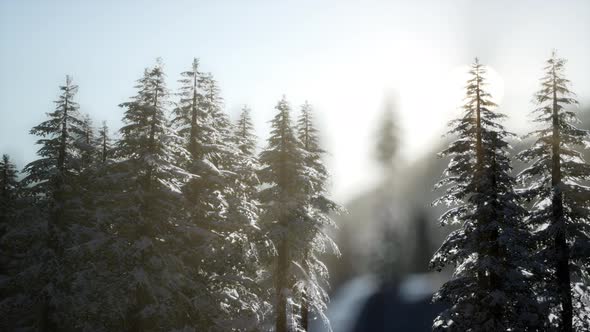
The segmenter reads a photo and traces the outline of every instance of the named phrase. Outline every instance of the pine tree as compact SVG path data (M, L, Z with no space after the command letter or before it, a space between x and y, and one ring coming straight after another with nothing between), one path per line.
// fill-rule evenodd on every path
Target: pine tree
M399 282L400 276L404 275L403 257L398 253L402 251L402 235L399 230L394 227L396 215L394 205L396 197L395 192L395 180L396 160L399 148L399 140L393 101L388 98L384 105L375 138L376 142L374 156L383 173L383 182L378 190L378 199L374 207L375 213L374 218L379 222L379 239L372 249L374 253L371 257L372 268L377 276L382 287L390 287Z
M5 236L8 232L11 225L15 220L17 205L17 197L19 188L19 184L17 180L17 170L15 165L13 164L8 155L4 154L0 162L0 277L9 275L12 268L11 249L5 241Z
M242 152L247 155L254 156L256 148L256 143L257 139L254 133L254 128L251 117L251 109L245 104L241 112L238 120L235 126L236 127L235 134L237 138L237 142L238 146Z
M540 322L535 296L531 293L529 276L537 270L528 257L530 239L522 221L526 212L519 204L513 188L514 180L510 175L511 168L509 159L507 138L511 136L499 122L506 116L494 110L497 106L486 91L485 68L476 60L469 71L470 77L466 86L466 100L462 117L450 123L451 127L449 133L458 137L440 155L451 159L442 179L436 187L447 187L445 193L434 204L446 203L454 206L440 217L441 225L455 224L460 226L449 235L431 261L431 266L439 270L448 265L454 265L455 269L453 276L435 295L434 300L450 303L450 307L435 318L433 330L471 331L516 330L538 329Z
M45 304L39 329L44 330L53 330L59 327L60 318L56 317L65 311L56 309L60 304L58 299L60 291L64 291L65 275L66 270L64 253L67 247L71 245L71 235L68 231L72 224L76 222L80 208L77 198L76 177L80 171L80 152L76 143L83 134L83 122L78 111L79 105L74 100L79 86L73 84L71 77L67 76L65 85L60 86L61 94L56 102L56 110L48 114L49 118L31 130L31 134L43 137L36 142L41 146L37 154L41 157L25 166L24 171L27 175L23 180L23 185L28 186L27 191L36 197L46 216L47 228L47 251L38 263L43 265L43 279L39 281Z
M103 165L108 160L111 154L112 150L112 141L109 135L109 128L104 120L101 126L98 131L98 135L97 139L96 146L98 146L99 152L99 160Z
M302 331L308 331L310 315L315 314L321 317L323 321L329 325L327 318L324 313L327 308L328 295L324 288L327 283L328 271L320 259L323 254L330 253L339 254L338 248L327 233L327 228L336 226L329 214L338 212L341 208L327 197L326 183L328 178L328 173L322 161L324 150L320 147L318 133L313 122L312 106L306 101L301 108L301 113L297 122L298 138L306 152L304 160L311 185L308 189L306 200L303 208L304 214L302 220L301 227L296 240L296 246L303 255L298 255L297 260L302 273L296 284L296 290L300 295L300 305L301 311L300 315L301 327Z
M80 165L77 167L82 171L83 171L93 167L97 158L97 148L96 144L95 132L93 126L92 120L88 114L81 117L82 122L81 127L82 132L76 143L79 151L80 151Z
M549 268L544 277L546 283L541 287L547 289L543 295L554 305L553 313L558 317L557 323L562 331L572 331L574 323L582 324L586 330L588 326L587 306L573 287L573 283L585 280L589 254L590 238L587 231L590 218L590 189L580 184L590 178L590 167L584 160L578 148L589 142L588 131L580 129L575 126L579 121L576 113L567 107L578 104L569 88L570 83L564 75L566 61L553 52L545 67L545 74L541 80L541 88L535 95L535 100L538 106L534 111L536 122L543 126L539 129L529 134L537 139L531 148L520 153L518 158L532 164L519 174L519 179L527 185L523 194L534 203L528 222L536 231L535 236L539 244L539 249L544 261Z
M14 202L16 198L18 188L17 173L16 167L7 154L4 154L0 162L0 234L3 234L10 217L14 211Z
M379 129L377 133L376 160L388 171L390 171L393 165L394 159L398 151L398 146L397 127L395 123L394 110L393 101L388 100L383 111Z
M297 137L291 122L291 109L284 96L276 106L277 114L271 122L272 128L267 147L260 155L260 161L262 165L259 175L261 182L267 185L260 193L260 198L264 211L261 217L264 229L274 245L276 252L274 259L273 275L275 284L274 292L275 302L275 332L287 332L293 324L291 308L287 305L292 302L292 291L294 284L294 274L292 262L297 255L298 235L303 206L311 185L306 173L306 153Z
M243 126L244 122L251 124L250 115L243 112L237 124L231 127L231 141L225 141L232 152L224 154L222 166L229 171L226 177L226 184L223 189L228 205L225 236L227 242L220 253L224 254L226 281L222 282L227 288L236 290L242 300L232 313L233 317L240 318L233 325L242 325L242 329L246 331L258 331L267 313L270 309L270 304L266 299L266 289L260 283L264 278L265 271L262 265L262 256L268 255L269 251L268 241L261 231L259 222L260 206L258 199L258 190L260 183L256 173L260 167L255 149L256 141L252 126ZM249 324L239 323L240 320Z
M219 305L210 305L202 310L203 326L214 326L225 329L254 330L261 320L260 314L262 307L258 286L254 283L257 276L257 252L253 242L257 229L258 206L254 199L255 188L258 183L255 173L257 162L252 154L244 154L239 148L233 128L221 105L221 99L217 85L211 74L200 72L198 60L194 59L192 69L182 73L179 104L174 111L174 121L190 154L186 168L198 176L187 183L183 189L186 201L185 207L192 223L214 235L200 239L200 244L194 254L201 257L199 266L210 301ZM247 139L251 139L251 132L246 132Z
M215 120L210 110L217 107L210 102L216 97L205 97L206 77L199 70L198 59L194 59L191 70L182 73L181 85L179 94L180 100L174 111L174 117L172 121L175 125L179 134L184 140L190 155L187 166L193 174L199 174L198 178L192 179L183 189L194 224L206 228L210 228L222 221L226 207L225 199L221 195L221 190L223 186L223 174L216 164L224 148L224 142L217 128L214 124Z
M169 128L165 113L169 104L164 72L160 62L154 67L146 69L142 78L138 80L137 93L131 100L120 105L126 111L123 118L124 126L120 129L121 139L117 143L114 153L117 162L112 165L105 181L111 181L113 190L101 201L103 218L111 219L110 229L114 237L108 244L109 259L113 262L109 273L117 278L111 281L111 290L128 294L125 302L116 304L124 309L125 319L118 328L133 331L172 330L194 325L198 298L191 297L195 287L199 287L182 260L183 252L189 248L194 235L194 227L186 223L180 214L181 187L190 174L178 166L179 160L188 156L188 152L181 146L181 141L175 132Z
M50 277L55 271L50 263L54 262L54 257L49 255L47 247L47 213L40 204L39 200L30 195L25 195L20 182L16 188L9 190L11 197L8 204L7 219L0 241L0 251L3 274L0 279L0 330L5 331L28 330L42 331L48 327L41 325L54 316L49 310L45 310L48 300L48 294L52 295L51 299L58 300L54 292L50 292L55 285L50 283Z

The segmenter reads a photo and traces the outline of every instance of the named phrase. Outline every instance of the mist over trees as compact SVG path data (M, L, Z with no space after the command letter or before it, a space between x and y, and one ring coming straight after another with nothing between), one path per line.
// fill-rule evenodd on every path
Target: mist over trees
M330 178L312 104L292 105L284 95L275 105L269 133L260 150L250 108L245 104L234 122L225 111L219 82L194 58L178 76L179 89L171 92L163 63L160 59L137 75L134 93L119 104L123 127L113 132L104 121L98 125L78 106L78 87L69 75L59 87L55 107L29 133L37 137L38 156L20 171L6 154L0 161L0 331L261 331L294 332L309 331L313 319L330 328L328 316L330 264L325 262L342 254L329 232L338 227L332 218L345 210L329 196L328 185ZM581 128L577 101L565 73L566 61L553 52L546 62L532 110L537 128L525 137L519 152L510 145L519 138L503 125L506 117L490 92L486 67L476 59L469 69L460 116L449 122L448 145L438 156L449 162L435 188L440 195L432 205L446 208L437 221L448 235L431 258L433 237L426 212L415 208L409 232L403 233L391 224L399 215L396 204L403 184L392 177L399 165L397 154L402 142L393 102L386 102L377 135L374 156L386 175L377 203L368 207L377 222L378 240L371 244L369 263L356 262L356 253L345 247L345 261L360 270L371 265L382 289L394 290L402 275L451 270L449 278L432 298L442 309L431 326L436 331L582 331L590 329L589 259L590 255L590 165L585 161L590 145L590 131Z
M325 253L339 254L337 247L326 233L326 228L335 226L330 213L340 211L340 207L329 199L326 187L328 177L310 103L303 104L297 124L291 118L291 107L285 97L279 101L268 146L259 155L250 110L246 105L236 122L232 122L224 111L219 85L211 73L202 71L197 58L180 75L178 91L170 91L161 59L146 69L136 82L134 95L120 104L123 125L114 139L105 122L96 129L91 118L81 112L76 95L78 88L69 75L59 88L60 94L46 120L32 129L31 134L38 136L38 158L24 167L21 181L15 166L5 154L0 163L0 295L0 329L8 331L250 331L270 330L275 325L277 331L308 331L308 321L319 317L329 324L323 313L327 305L328 272L321 260Z

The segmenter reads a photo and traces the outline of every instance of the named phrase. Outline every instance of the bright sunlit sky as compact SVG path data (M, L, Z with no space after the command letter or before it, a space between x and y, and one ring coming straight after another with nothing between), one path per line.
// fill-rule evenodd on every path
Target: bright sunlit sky
M122 110L116 106L134 94L133 86L145 67L154 64L156 57L163 57L170 87L174 90L180 72L188 69L194 56L200 58L203 70L212 72L220 84L228 113L234 118L243 104L251 106L262 148L276 101L284 94L296 109L306 100L314 105L325 145L330 154L328 161L332 175L332 190L336 198L343 202L368 189L377 181L377 168L373 161L373 136L387 94L395 95L401 136L401 160L409 163L429 154L443 132L447 121L457 114L466 66L477 56L491 68L491 89L501 101L502 110L512 117L506 125L513 131L523 133L531 128L528 115L543 63L554 47L569 60L568 75L584 106L590 102L590 1L439 1L342 1L52 1L0 0L0 152L10 154L20 167L35 157L34 137L28 134L29 129L41 121L52 108L65 74L71 74L80 86L78 97L82 112L89 113L97 124L104 119L114 129L119 128Z

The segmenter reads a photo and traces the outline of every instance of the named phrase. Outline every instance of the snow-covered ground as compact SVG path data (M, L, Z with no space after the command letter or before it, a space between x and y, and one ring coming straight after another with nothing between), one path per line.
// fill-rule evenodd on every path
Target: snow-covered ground
M326 314L330 320L333 332L354 332L360 321L372 320L373 315L377 315L378 320L384 324L377 324L381 329L391 331L390 327L396 327L405 315L421 318L416 326L410 326L411 331L424 331L428 330L435 313L438 312L440 306L429 303L433 293L438 289L444 280L442 275L434 273L435 274L417 274L406 277L395 289L381 289L377 279L370 275L364 275L351 280L338 290L333 297ZM319 320L315 320L311 325L310 332L328 332L329 328ZM378 309L376 303L383 303ZM405 324L403 328L409 328Z

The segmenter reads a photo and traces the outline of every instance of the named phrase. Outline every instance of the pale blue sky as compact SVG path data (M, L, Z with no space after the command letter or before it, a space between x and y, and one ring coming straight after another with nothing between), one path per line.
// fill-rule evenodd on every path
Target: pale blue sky
M530 129L527 115L543 62L553 47L570 60L569 75L582 102L588 105L590 94L590 1L476 1L301 1L50 1L0 0L0 153L10 153L20 167L32 159L37 148L28 131L50 111L65 74L71 74L80 88L78 99L82 111L90 114L97 124L104 119L114 128L119 127L122 111L116 106L134 93L133 86L145 67L153 64L156 57L163 57L171 89L175 88L179 73L189 67L193 57L199 57L204 70L211 71L220 83L227 110L233 116L243 103L252 106L259 135L263 139L276 102L284 93L295 107L308 99L317 109L317 116L323 127L324 141L331 153L328 161L333 175L333 190L336 197L345 200L370 187L376 180L370 141L385 94L393 90L398 97L404 159L410 161L425 154L442 132L446 122L455 113L454 100L437 101L461 87L452 74L477 55L497 72L501 86L503 111L512 117L508 128L520 132Z

